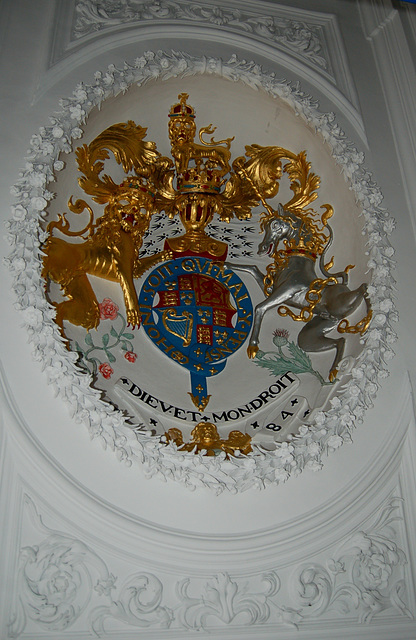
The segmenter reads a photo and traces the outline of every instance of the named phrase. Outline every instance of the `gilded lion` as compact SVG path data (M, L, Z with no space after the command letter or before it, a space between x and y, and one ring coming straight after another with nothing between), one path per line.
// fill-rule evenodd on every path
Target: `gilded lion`
M73 324L82 326L88 331L99 326L100 314L98 302L87 275L97 276L107 280L119 282L123 291L127 321L132 327L140 325L140 318L137 295L134 284L134 278L140 277L144 271L155 264L171 257L170 252L164 251L150 257L140 258L139 253L144 235L148 229L154 206L152 193L136 178L126 179L111 198L101 217L94 224L92 211L85 201L77 200L74 205L70 199L68 204L71 212L80 213L86 209L90 212L90 223L79 233L70 232L68 221L61 215L59 221L50 223L48 227L49 233L55 228L66 235L79 237L89 231L89 237L82 243L69 242L62 238L50 235L43 248L44 254L42 275L46 280L58 283L67 299L61 302L55 303L57 324L63 329L63 322L66 320Z
M59 215L59 220L49 224L47 230L51 234L44 245L43 276L48 282L53 281L59 284L66 300L54 303L56 310L56 321L62 331L65 320L90 330L97 327L101 319L97 300L87 275L97 276L120 284L123 292L128 323L134 327L140 325L140 317L134 279L140 277L146 269L171 257L170 251L162 251L150 257L141 258L139 252L153 213L159 209L155 203L156 181L169 170L173 161L160 155L154 142L144 140L146 129L129 120L107 128L88 145L84 144L76 150L77 163L81 176L78 180L80 186L97 204L105 205L104 214L94 222L94 215L90 206L82 198L72 203L72 196L67 204L72 213L80 214L87 209L89 213L89 221L85 228L76 232L70 231L65 215ZM113 153L117 163L121 165L126 175L133 170L134 175L128 175L121 184L116 184L108 174L102 175L105 160L109 159L109 150ZM63 238L51 235L54 229L77 240L69 242Z

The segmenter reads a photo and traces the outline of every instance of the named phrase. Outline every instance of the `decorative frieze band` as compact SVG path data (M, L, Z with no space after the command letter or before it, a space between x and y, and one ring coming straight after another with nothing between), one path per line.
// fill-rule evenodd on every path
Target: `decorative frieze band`
M131 574L118 586L119 579L109 570L106 562L89 546L80 540L44 525L32 500L26 496L26 505L41 540L21 549L16 583L17 595L9 627L9 638L17 638L28 628L63 632L82 619L85 629L99 636L106 636L106 620L111 619L123 631L126 625L137 630L149 628L168 629L207 630L219 626L245 626L286 624L307 629L309 621L319 618L348 620L355 623L369 622L383 612L413 619L406 602L405 574L406 554L400 546L397 524L401 521L401 499L392 497L382 505L371 524L350 534L337 549L328 550L326 558L303 563L292 572L290 567L257 575L234 577L223 571L208 578L187 577L174 580L175 588L169 588L171 578L159 576L139 569ZM288 593L294 594L291 602L285 602Z
M203 3L192 3L182 0L152 0L138 3L134 0L127 0L123 3L115 2L99 3L95 0L77 0L75 7L75 17L71 36L74 41L98 31L103 31L116 26L140 24L149 25L156 23L173 21L188 24L211 26L254 36L268 44L287 49L314 66L329 71L330 65L326 52L322 25L309 23L305 20L288 18L284 15L261 15L257 12Z

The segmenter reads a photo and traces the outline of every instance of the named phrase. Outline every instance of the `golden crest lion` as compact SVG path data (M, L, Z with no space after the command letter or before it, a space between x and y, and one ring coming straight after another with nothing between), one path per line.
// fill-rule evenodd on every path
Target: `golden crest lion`
M77 150L78 167L84 175L78 180L80 185L86 193L93 195L93 200L101 204L108 203L102 216L95 222L92 209L84 200L68 201L68 207L72 213L79 214L87 210L89 214L89 222L81 231L73 232L65 215L59 215L59 219L49 224L47 230L51 235L54 228L66 236L82 238L85 242L68 242L63 238L50 235L43 248L44 255L42 276L48 281L57 282L67 299L55 304L57 310L56 321L63 331L64 319L89 330L97 327L100 321L99 305L87 275L92 275L120 283L123 292L128 323L133 326L140 326L140 317L134 279L140 277L144 271L161 261L169 259L172 255L166 250L149 257L140 257L139 252L155 208L155 190L149 176L149 165L153 170L153 176L162 169L165 173L171 161L160 156L152 142L143 140L147 129L130 122L110 126L89 145L85 145ZM136 175L126 177L119 186L107 175L99 177L104 167L103 161L109 157L107 149L111 149L118 163L122 164L125 172L135 169Z
M96 224L89 224L82 232L90 231L90 235L85 242L76 244L51 235L44 246L45 255L42 276L59 284L67 300L56 304L56 321L63 330L63 321L67 320L73 324L82 326L89 330L97 327L100 321L100 315L98 303L88 278L87 274L119 282L122 288L125 303L127 320L132 326L140 325L137 295L132 279L140 277L145 270L162 261L170 258L170 252L164 251L150 257L140 258L139 253L144 235L148 229L152 213L153 203L149 192L133 179L121 184L119 193L113 198ZM55 228L68 235L68 224L62 215L60 222L49 224L48 232ZM75 207L90 208L81 199L74 204L69 203L70 211L78 213Z

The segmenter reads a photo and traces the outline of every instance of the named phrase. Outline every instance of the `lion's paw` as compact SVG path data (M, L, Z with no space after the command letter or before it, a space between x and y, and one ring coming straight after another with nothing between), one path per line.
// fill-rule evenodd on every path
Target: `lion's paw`
M141 317L140 313L136 310L128 310L127 313L127 323L132 329L139 328L141 324Z

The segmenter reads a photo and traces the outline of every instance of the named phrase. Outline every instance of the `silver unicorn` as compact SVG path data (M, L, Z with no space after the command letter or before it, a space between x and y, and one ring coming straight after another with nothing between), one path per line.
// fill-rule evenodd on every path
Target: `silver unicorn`
M333 234L331 227L327 224L330 235L319 260L319 268L327 281L318 293L314 289L314 282L325 282L317 275L315 267L316 258L309 253L287 252L287 258L281 269L277 270L272 279L266 286L266 298L256 306L252 331L247 351L249 358L254 358L259 348L259 335L264 314L271 309L278 307L281 315L293 315L285 305L304 310L295 319L303 319L305 324L298 335L298 346L306 352L323 352L335 349L336 353L329 374L329 381L335 381L338 371L338 366L343 357L345 346L345 337L328 337L327 334L338 326L339 333L364 333L369 325L372 313L366 282L353 291L348 288L348 269L334 274L329 273L325 267L325 253L332 242ZM291 216L279 203L277 213L279 217L274 217L265 222L263 239L258 248L258 255L266 254L273 256L282 240L295 240L296 244L303 238L304 242L308 240L301 218ZM249 273L254 277L263 291L266 277L257 266L226 263L227 267ZM364 302L368 313L365 318L351 328L345 318L359 307Z

